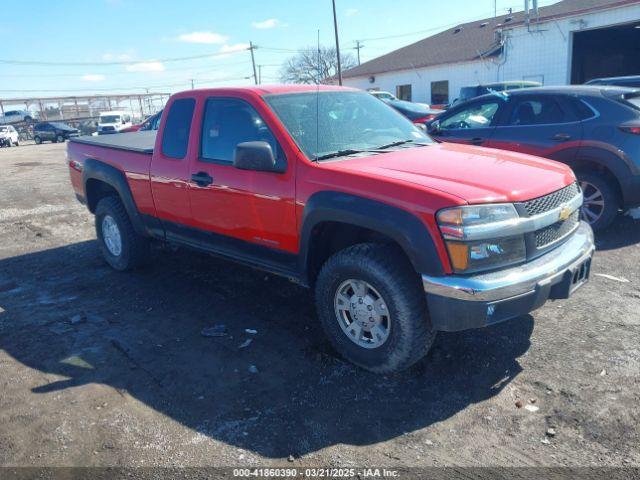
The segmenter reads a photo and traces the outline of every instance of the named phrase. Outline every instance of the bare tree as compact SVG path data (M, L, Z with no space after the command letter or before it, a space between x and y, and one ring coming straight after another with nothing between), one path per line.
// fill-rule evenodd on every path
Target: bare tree
M336 49L332 47L324 47L320 46L320 51L315 47L308 47L300 50L297 54L285 61L280 71L281 80L286 83L312 84L319 83L329 83L332 77L337 76L337 60ZM341 56L341 64L343 72L357 65L355 58L350 54L342 55Z

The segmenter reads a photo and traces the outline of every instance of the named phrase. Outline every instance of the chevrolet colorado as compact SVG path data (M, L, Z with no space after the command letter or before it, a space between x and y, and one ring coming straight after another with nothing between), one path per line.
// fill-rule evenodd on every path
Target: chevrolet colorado
M527 155L458 144L439 144L391 108L363 91L331 86L252 87L191 90L170 97L158 131L71 139L66 149L75 196L94 214L98 243L105 259L115 270L128 270L142 265L152 240L186 245L283 276L315 290L318 316L331 343L346 359L373 372L389 372L407 368L426 354L438 331L455 331L486 326L531 312L550 299L566 298L587 281L594 248L592 229L578 218L582 195L572 170L563 164Z

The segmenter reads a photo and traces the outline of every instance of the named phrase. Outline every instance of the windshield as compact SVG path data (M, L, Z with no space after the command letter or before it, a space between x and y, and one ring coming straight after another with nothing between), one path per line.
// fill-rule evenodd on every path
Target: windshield
M70 129L71 127L66 124L57 122L52 122L49 124L55 127L55 128L62 129Z
M298 146L308 158L312 159L342 152L368 151L396 142L409 142L432 143L431 139L404 117L382 102L366 92L336 91L268 95L264 98L282 122Z
M100 117L100 123L119 123L121 120L121 116L119 115L105 115Z

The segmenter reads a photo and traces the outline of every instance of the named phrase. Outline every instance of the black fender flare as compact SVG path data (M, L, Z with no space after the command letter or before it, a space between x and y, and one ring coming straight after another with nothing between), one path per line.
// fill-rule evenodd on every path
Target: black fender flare
M113 188L118 194L137 233L144 236L150 236L148 231L134 201L129 185L123 172L112 166L104 162L93 159L85 159L83 166L83 188L87 206L93 214L96 206L90 201L87 183L91 180L97 180L103 182Z
M322 191L312 195L306 203L304 210L300 239L299 269L307 276L310 257L310 248L314 227L324 222L338 222L368 229L384 235L395 241L403 250L418 273L437 276L445 274L444 269L431 234L424 223L417 217L406 210L378 201L355 195L334 191Z
M600 166L610 172L617 181L620 187L623 203L635 203L640 202L640 191L637 190L640 183L640 168L629 158L622 152L613 152L597 146L583 146L579 150L575 158L567 163L571 168L579 170L582 162L586 162Z

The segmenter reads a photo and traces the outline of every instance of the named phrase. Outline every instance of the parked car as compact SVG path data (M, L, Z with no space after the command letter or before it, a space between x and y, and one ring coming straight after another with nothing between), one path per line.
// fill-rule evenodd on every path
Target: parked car
M39 122L34 127L34 140L36 144L40 144L44 141L50 141L54 143L63 142L68 139L79 135L78 130L62 122Z
M467 146L435 143L420 129L366 92L339 87L295 85L191 90L171 95L159 131L127 135L79 137L68 142L67 151L72 186L78 199L95 215L98 245L108 265L121 272L144 264L151 240L182 244L283 276L302 285L314 288L319 320L333 346L349 361L380 374L407 368L426 354L439 330L453 331L486 326L525 314L550 299L566 298L587 281L594 244L591 228L576 216L583 199L572 171L565 165L516 153Z
M18 146L19 144L19 135L15 128L11 125L6 126L0 126L0 146L12 147L13 145Z
M146 118L143 122L121 130L121 133L125 133L139 131L158 130L162 112L162 109L160 111Z
M458 104L483 95L497 92L510 91L527 88L541 87L543 85L539 82L527 81L509 81L505 82L501 82L485 84L473 86L461 87L459 97L452 102L451 106L454 106Z
M389 92L385 91L375 90L367 90L370 94L379 99L386 102L392 102L401 101L394 95ZM413 104L419 105L425 108L431 108L428 104L420 102L408 102Z
M429 108L416 103L398 100L384 100L385 103L392 107L410 120L415 124L422 125L424 128L430 122L434 120L443 111Z
M92 135L97 132L98 124L97 120L89 119L79 123L78 128L80 135Z
M596 85L619 86L631 88L640 88L640 75L635 76L612 77L606 78L600 78L591 80L585 83L587 85Z
M0 124L7 124L25 122L31 122L38 117L36 114L27 110L12 110L10 111L5 111L3 115L0 115Z
M394 101L398 101L398 98L394 95L389 92L385 91L375 90L370 90L369 93L375 97L381 100L387 101L389 100Z
M132 123L131 115L129 113L122 111L109 111L107 112L101 112L99 115L98 129L97 131L99 135L119 133L125 129L131 127Z
M562 162L572 167L577 175L585 197L581 216L597 230L611 224L620 209L626 209L640 205L640 89L626 89L618 87L572 86L568 87L547 87L513 91L507 96L486 95L455 107L447 111L427 128L434 138L446 142L464 143L520 152L548 158Z

